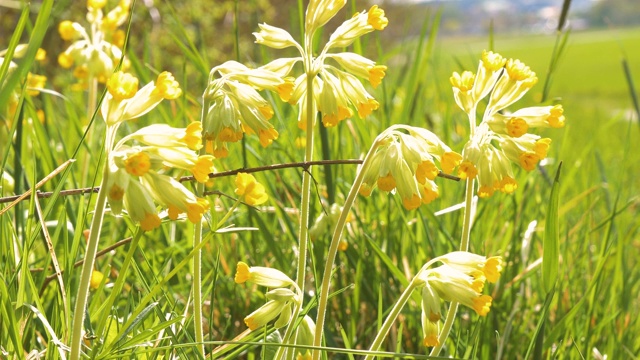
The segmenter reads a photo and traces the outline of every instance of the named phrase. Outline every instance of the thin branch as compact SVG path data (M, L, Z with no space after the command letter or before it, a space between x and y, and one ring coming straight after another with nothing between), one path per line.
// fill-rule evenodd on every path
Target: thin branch
M75 159L70 159L66 161L36 184L35 187L26 191L26 192L21 195L5 198L0 198L0 203L12 202L5 208L0 210L0 216L18 203L31 195L34 188L36 189L36 190L47 182L56 175L61 172L69 165L75 161Z
M331 165L354 164L359 165L363 161L359 159L347 159L345 160L321 160L306 162L297 162L271 165L249 168L244 168L209 174L209 178L215 178L231 176L235 175L240 172L249 173L278 170L282 169L300 167L307 171L311 166L318 165ZM85 194L99 191L99 187L91 187L89 188L83 188L63 190L58 193L59 196L64 196ZM0 198L0 203L14 202L7 208L0 210L0 215L20 201L29 196L32 190L28 190L25 194L18 196L12 196ZM438 176L449 180L460 181L460 178L453 175L445 174L439 171ZM53 196L54 192L37 192L38 198L48 198ZM187 182L195 180L193 176L184 176L179 179L180 182ZM205 193L205 195L214 194L225 195L219 192L213 191ZM59 172L57 168L55 173ZM37 186L41 185L42 181ZM46 178L47 180L51 175Z

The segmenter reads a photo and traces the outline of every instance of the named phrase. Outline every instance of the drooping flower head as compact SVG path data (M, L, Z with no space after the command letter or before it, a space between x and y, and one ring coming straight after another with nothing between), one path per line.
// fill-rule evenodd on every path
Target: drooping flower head
M347 47L362 35L385 28L388 22L383 10L374 5L370 10L358 13L338 27L333 33L318 56L313 56L312 42L313 36L318 29L326 24L346 4L346 0L318 0L309 2L306 15L304 42L302 46L285 30L265 24L260 25L260 31L255 33L256 43L279 49L289 47L296 47L301 57L278 59L262 67L274 71L284 77L290 74L295 64L299 62L303 64L304 72L295 79L293 91L288 103L300 105L298 124L300 128L305 129L308 108L320 111L323 124L328 127L336 126L339 122L351 117L357 112L359 117L364 118L379 108L379 103L369 94L358 78L367 79L374 88L378 86L385 75L386 67L355 53L346 52L340 53L329 53L331 49ZM313 104L307 104L308 79L312 78Z
M438 197L438 188L434 181L440 171L435 162L439 163L443 172L451 173L461 160L461 156L453 151L434 134L425 129L402 125L395 125L383 132L379 137L381 144L372 156L371 163L366 169L360 191L362 195L369 196L374 188L389 192L397 191L405 208L410 210L429 203Z
M252 69L234 61L230 61L212 69L209 84L205 92L205 96L209 101L204 129L204 135L206 140L210 141L207 151L219 159L228 155L227 143L236 142L242 139L245 133L258 135L261 146L265 147L271 144L279 135L277 131L269 121L275 113L268 101L262 97L258 90L271 90L277 92L284 101L288 100L294 84L288 79L283 78L277 74L264 69Z
M138 79L127 73L117 72L107 80L107 94L102 104L101 113L107 125L107 143L109 173L107 183L107 197L112 213L119 216L124 208L130 217L141 226L142 230L149 231L159 226L161 222L156 204L167 209L168 217L174 220L184 213L192 223L198 223L209 208L208 200L197 197L183 185L167 174L170 168L177 169L190 172L198 182L205 183L209 178L209 173L213 172L213 157L209 155L198 155L196 151L202 147L201 131L203 126L197 122L191 123L185 128L174 128L164 124L153 124L123 137L116 144L115 139L117 130L122 122L139 117L149 112L165 99L175 99L181 95L181 88L170 73L164 72L159 75L155 82L151 82L138 90Z
M124 31L118 28L127 20L131 4L131 0L121 0L112 10L105 14L103 9L107 1L87 0L87 20L90 26L86 29L81 23L64 20L57 27L62 40L73 42L58 58L58 63L64 68L75 67L73 74L79 81L80 87L85 87L89 76L97 78L99 82L103 83L107 81L123 57L122 49L124 45L125 35ZM123 62L124 70L128 67L128 59Z
M235 282L241 284L248 281L272 289L266 293L267 302L262 306L247 316L243 319L250 330L255 330L265 325L272 320L277 318L274 324L274 328L280 328L287 325L291 320L294 306L299 305L302 300L300 291L294 281L279 270L266 267L251 267L247 264L243 262L239 262L236 269Z
M514 192L518 186L513 173L512 163L516 163L527 171L533 170L540 161L546 157L551 140L528 132L531 128L542 127L558 128L564 126L565 120L562 105L532 107L524 108L511 113L505 109L521 98L538 80L535 73L521 61L514 59L506 59L496 53L484 51L476 75L466 70L462 74L454 73L450 79L457 105L468 114L472 134L463 151L463 160L457 173L462 178L477 178L479 183L478 197L490 197L496 190L508 193ZM489 99L479 125L476 118L476 110L479 102L488 95Z

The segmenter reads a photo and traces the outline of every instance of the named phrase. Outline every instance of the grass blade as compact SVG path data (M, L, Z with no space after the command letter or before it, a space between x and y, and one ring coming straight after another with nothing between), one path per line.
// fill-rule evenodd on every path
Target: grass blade
M543 251L542 274L543 286L546 292L550 293L554 287L558 276L559 258L559 239L558 230L559 226L558 222L559 190L560 185L559 181L562 162L560 162L557 170L550 197L549 205L547 213L544 236Z

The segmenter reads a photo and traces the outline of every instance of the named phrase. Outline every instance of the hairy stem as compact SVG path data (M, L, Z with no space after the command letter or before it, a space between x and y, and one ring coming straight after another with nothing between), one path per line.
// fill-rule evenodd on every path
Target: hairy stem
M193 280L193 298L194 320L194 331L196 347L201 358L205 358L205 351L203 331L202 296L202 252L199 246L202 241L202 220L194 224L193 243L193 248L198 250L193 259L193 272L192 276ZM205 124L206 116L209 106L209 99L203 94L203 100L201 116L201 123ZM203 196L204 190L204 184L198 182L195 187L195 195L199 197ZM202 142L202 147L199 151L199 155L206 155L206 140L203 135Z
M466 181L465 204L462 233L460 248L461 251L468 251L469 245L470 230L473 221L472 216L473 208L472 210L472 205L474 190L474 179L468 178ZM457 312L458 302L452 301L448 310L443 327L438 339L438 345L434 347L430 353L430 356L438 356L450 332Z
M364 178L366 171L370 164L371 157L382 141L385 133L384 132L377 137L364 159L363 163L359 170L353 183L333 232L332 240L327 254L321 286L319 294L320 295L317 314L313 346L317 347L321 345L322 340L323 328L325 319L331 280L332 271L341 238L348 215L357 195ZM316 360L320 358L320 352L317 348L312 351L312 359Z

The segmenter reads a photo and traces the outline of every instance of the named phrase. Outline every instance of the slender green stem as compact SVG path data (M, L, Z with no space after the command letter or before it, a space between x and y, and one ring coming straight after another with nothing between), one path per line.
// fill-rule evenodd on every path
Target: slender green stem
M416 288L418 286L415 280L417 279L417 275L409 284L409 285L401 295L390 312L385 321L379 330L377 335L370 347L369 351L373 352L378 350L383 341L386 337L391 327L397 318L401 311L404 306L409 299L412 293ZM373 359L374 355L369 354L363 360L368 360Z
M310 200L311 194L310 187L311 183L310 166L303 173L301 196L301 203L299 229L299 250L296 283L302 295L305 287L308 229ZM313 96L313 80L316 74L311 75L308 71L307 76L307 83L306 100L307 106L306 113L307 117L305 157L303 161L308 162L313 161L314 133L313 125L316 114ZM293 332L294 328L301 306L297 306L292 315L292 320L287 327L282 343L287 344Z
M364 178L366 171L370 165L370 159L384 138L386 132L382 132L376 139L365 157L353 183L333 232L332 240L328 251L321 285L316 322L313 346L320 347L322 340L323 328L325 319L332 272L340 241L348 215L357 195ZM319 359L320 353L319 349L314 349L312 353L312 359L315 360Z
M472 210L472 205L474 190L474 179L467 178L466 182L465 205L462 233L460 248L461 251L468 251L469 245L470 230L473 221L472 216L473 208ZM438 339L438 345L434 347L430 353L430 356L438 356L443 346L445 341L448 337L454 321L458 306L458 302L452 301L448 310L443 327Z
M293 310L293 312L296 316L292 316L291 320L289 324L286 329L285 333L283 337L283 343L286 344L293 334L295 325L297 319L297 315L301 309L302 304L301 302L297 304ZM291 349L291 351L288 351L287 358L291 357L294 352L294 348L283 347L279 347L273 359L282 359L285 351L288 349ZM300 296L302 299L302 294L300 291Z
M299 228L299 254L297 274L297 284L300 289L304 290L305 282L307 247L307 240L309 216L311 174L310 176L311 168L310 167L303 173L301 197L301 210ZM307 75L307 87L306 98L307 106L306 113L307 117L306 121L307 125L306 133L305 162L313 161L314 135L313 123L316 116L313 95L313 80L315 76Z
M222 227L222 226L229 218L233 212L238 206L240 203L240 199L236 200L232 207L230 208L221 220L219 220L216 226L216 230Z
M203 331L202 308L202 284L201 271L202 265L201 250L198 250L193 259L193 296L194 316L195 342L199 353L204 359L204 342ZM195 248L202 242L202 222L199 222L194 225L193 246ZM196 195L201 194L204 188L204 184L198 183L196 186Z
M85 313L85 309L87 305L90 287L90 282L96 256L100 234L104 216L104 211L106 206L107 192L107 184L109 172L108 167L109 147L105 155L107 160L104 165L103 177L97 197L94 213L90 229L90 234L88 239L86 252L81 274L80 284L78 289L74 311L72 329L70 360L79 360L81 353L82 333Z
M370 353L377 351L386 337L392 325L396 320L409 298L413 291L417 288L424 286L424 280L421 280L421 274L433 264L439 260L439 258L434 258L427 262L413 278L394 306L385 320L372 344L369 349ZM366 355L365 360L371 359L374 355Z
M96 77L90 75L88 81L88 97L87 116L87 120L88 124L91 124L91 119L96 109L97 103L98 81ZM85 184L89 173L90 166L89 165L91 158L92 151L90 151L85 153L82 169L83 169L81 180ZM85 142L91 150L93 142L92 129L89 129L86 136Z
M201 358L205 358L205 351L203 329L203 317L202 308L203 304L202 297L202 252L199 246L202 241L202 220L194 224L193 243L193 248L199 248L193 259L193 296L194 318L194 327L195 343ZM201 123L204 123L209 106L209 99L203 94L203 102L201 116ZM204 193L204 184L197 182L195 189L195 195L201 197ZM200 155L206 155L206 140L203 136L203 145L199 152Z

